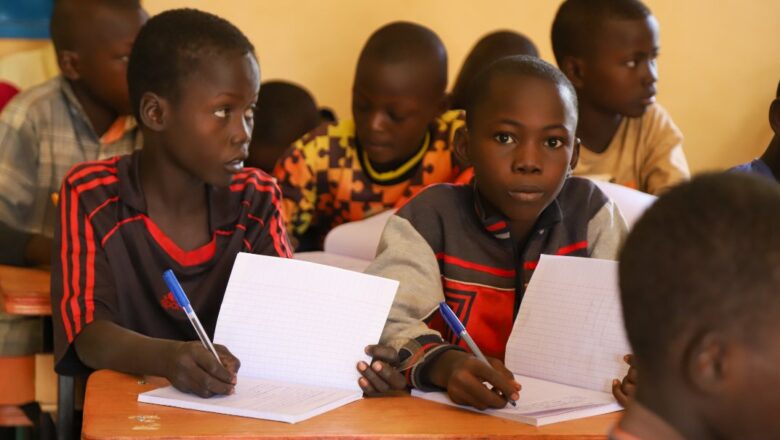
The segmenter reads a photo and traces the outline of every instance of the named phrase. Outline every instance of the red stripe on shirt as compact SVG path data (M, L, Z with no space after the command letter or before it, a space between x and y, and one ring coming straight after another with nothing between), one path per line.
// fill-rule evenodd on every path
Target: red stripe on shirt
M84 168L78 172L68 177L68 183L73 184L80 179L92 174L104 171L114 175L116 175L117 171L116 167L104 166L90 166Z
M408 364L412 366L406 370L406 379L407 383L411 384L411 372L419 357L422 356L430 347L441 345L440 343L429 343L424 345L414 353Z
M198 248L188 251L184 251L178 246L161 230L157 226L149 217L143 215L143 218L146 228L155 240L169 256L182 266L193 266L198 265L210 260L215 255L216 247L216 236L212 236L212 239L206 244Z
M119 196L116 196L109 198L102 203L91 212L89 213L87 217L90 222L93 217L94 217L97 213L98 212L109 204L115 202L119 200Z
M60 200L62 200L62 204L60 208L61 244L60 259L61 257L62 271L63 295L60 304L60 313L67 338L69 343L73 341L73 336L71 322L67 314L67 304L70 293L69 289L67 244L69 240L67 240L68 229L67 228L67 205L65 186L63 185L60 191Z
M84 223L86 248L87 250L85 268L85 277L86 279L84 295L86 314L85 324L88 324L93 321L94 315L94 279L95 273L94 269L95 255L94 230L90 221L87 217Z
M506 222L502 221L495 223L486 227L486 229L490 232L494 232L499 231L506 228L507 226Z
M528 261L530 262L525 262L523 267L525 271L526 270L535 270L538 265L538 261Z
M561 248L557 251L556 255L565 255L573 252L578 250L585 249L589 246L587 241L581 241Z
M469 269L487 273L498 276L505 277L515 277L516 271L514 270L497 268L483 265L463 260L459 258L440 252L435 255L438 260L443 260L445 264L450 264Z
M75 187L71 187L70 203L70 241L72 245L71 258L72 260L71 283L73 295L70 299L70 306L72 317L74 324L74 333L77 334L81 331L81 312L78 302L81 291L79 286L80 280L80 257L81 245L78 232L78 193Z
M139 214L139 215L132 217L127 218L120 221L113 226L104 236L101 241L101 246L105 247L107 240L123 225L130 222L141 220L145 217L143 214Z

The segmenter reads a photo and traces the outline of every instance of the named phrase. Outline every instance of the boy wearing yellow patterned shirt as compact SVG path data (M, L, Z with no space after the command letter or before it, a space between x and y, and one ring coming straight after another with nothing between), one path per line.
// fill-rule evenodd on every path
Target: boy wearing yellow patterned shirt
M456 181L463 168L451 147L455 131L463 125L463 113L459 111L446 111L447 54L441 40L430 30L414 23L396 22L380 28L368 40L359 57L353 86L352 103L353 120L321 126L304 137L282 156L273 172L282 190L285 221L289 236L296 242L298 251L321 248L325 235L334 227L340 224L365 218L396 207L429 184Z

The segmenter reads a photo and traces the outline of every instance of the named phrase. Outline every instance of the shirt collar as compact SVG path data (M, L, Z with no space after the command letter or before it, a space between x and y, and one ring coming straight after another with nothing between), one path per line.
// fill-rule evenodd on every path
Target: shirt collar
M141 152L136 150L118 170L119 186L119 196L124 204L141 213L148 215L147 208L140 178L140 166ZM235 224L240 212L240 207L236 205L235 198L228 187L214 187L207 184L209 220L211 231Z
M70 83L64 76L60 76L60 86L72 116L79 118L91 131L95 138L102 144L112 144L118 141L128 132L134 129L137 125L135 118L128 115L118 117L104 134L99 139L91 122L87 116L81 104L77 98Z
M476 178L473 178L470 183L472 187L474 196L474 207L477 215L481 222L484 229L496 238L500 240L510 240L510 224L508 219L496 209L491 206L480 194L476 185ZM560 222L562 219L562 212L557 196L542 212L539 216L534 226L534 230L541 230Z

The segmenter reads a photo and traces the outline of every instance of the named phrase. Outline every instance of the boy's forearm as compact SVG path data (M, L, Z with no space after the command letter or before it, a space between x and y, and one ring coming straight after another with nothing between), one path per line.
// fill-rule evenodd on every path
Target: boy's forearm
M112 322L104 320L97 320L87 325L77 337L74 343L76 352L83 363L92 369L110 369L130 374L159 376L168 377L169 357L182 342L148 337L122 327Z

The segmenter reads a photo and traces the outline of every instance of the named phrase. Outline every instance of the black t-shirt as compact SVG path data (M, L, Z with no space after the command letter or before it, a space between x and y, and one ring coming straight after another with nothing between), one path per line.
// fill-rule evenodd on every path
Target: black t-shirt
M69 375L86 373L90 371L78 358L72 344L83 327L97 319L109 320L123 327L151 337L180 340L197 340L197 336L183 311L177 305L161 276L166 269L173 269L205 329L212 336L228 279L237 253L242 252L291 257L291 249L286 236L280 210L281 194L274 180L260 170L248 168L235 176L229 186L224 188L208 188L208 214L212 238L210 242L194 250L184 251L162 232L148 216L138 174L140 154L136 154L77 165L66 176L61 189L60 212L55 231L51 289L54 328L55 368L58 373Z

